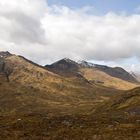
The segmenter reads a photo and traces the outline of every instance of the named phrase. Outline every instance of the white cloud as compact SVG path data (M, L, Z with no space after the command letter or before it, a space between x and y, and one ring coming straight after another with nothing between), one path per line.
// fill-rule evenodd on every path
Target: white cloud
M139 26L140 22L140 15L131 15L127 16L123 15L118 15L114 13L109 13L103 16L96 16L92 14L88 14L93 8L87 7L75 10L69 8L64 6L56 6L48 7L46 1L47 0L11 0L13 1L5 0L0 0L0 50L8 50L14 53L20 54L25 56L39 63L46 63L51 62L64 57L69 57L75 59L97 60L112 61L116 61L119 59L124 59L132 57L136 57L140 60L140 30Z

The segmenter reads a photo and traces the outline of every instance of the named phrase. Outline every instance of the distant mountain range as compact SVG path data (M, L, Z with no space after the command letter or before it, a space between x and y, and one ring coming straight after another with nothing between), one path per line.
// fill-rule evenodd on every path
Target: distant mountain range
M79 76L84 78L91 83L101 84L107 86L109 86L115 88L119 88L119 89L123 88L125 89L135 87L135 84L138 84L138 82L137 78L122 68L118 67L113 68L111 67L89 63L85 61L76 62L67 58L60 60L50 65L46 65L47 70L51 71L62 76L68 77L69 76Z

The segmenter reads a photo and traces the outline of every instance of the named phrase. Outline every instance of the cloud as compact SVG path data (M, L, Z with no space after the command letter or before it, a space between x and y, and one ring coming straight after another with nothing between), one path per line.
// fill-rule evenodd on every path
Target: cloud
M138 51L140 51L140 46L139 48L140 40L140 31L139 29L140 17L139 15L135 15L127 16L117 15L113 13L109 13L103 16L98 16L82 14L71 10L65 7L59 7L58 11L56 13L56 8L54 8L55 13L47 14L44 20L44 27L46 31L46 37L48 34L48 39L50 42L50 46L53 46L55 48L59 47L60 50L64 50L62 52L67 54L67 52L74 57L73 55L78 56L85 59L108 60L114 60L122 58L128 58L134 56L140 57Z
M95 16L91 11L95 9L92 7L84 7L80 9L71 9L65 6L47 6L46 0L11 0L13 1L5 0L0 0L0 50L8 50L14 53L23 55L32 60L42 64L55 61L64 57L69 57L73 59L78 59L112 61L116 61L125 59L133 57L140 59L140 30L139 26L140 20L140 15L136 14L130 15L128 16L124 15L120 15L110 12L105 15L101 16Z
M0 1L0 27L3 33L4 33L4 37L2 33L1 36L1 38L5 39L6 41L13 42L19 44L17 43L32 42L39 42L39 43L44 42L42 41L46 39L41 36L44 34L44 30L41 28L40 23L41 18L43 15L45 10L46 10L43 4L45 4L45 2L37 0L14 0L9 2L8 0L3 1L1 0ZM44 10L42 10L43 8Z

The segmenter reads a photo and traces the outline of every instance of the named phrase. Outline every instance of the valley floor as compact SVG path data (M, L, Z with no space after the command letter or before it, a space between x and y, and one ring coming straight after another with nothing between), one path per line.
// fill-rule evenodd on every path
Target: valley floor
M0 117L0 139L3 140L139 140L140 138L140 117L136 116L135 116L128 117L119 115L117 117L111 116L106 116L105 114L101 114L101 116L95 115L91 116L77 115L65 116L49 117L42 114L28 114L28 115Z

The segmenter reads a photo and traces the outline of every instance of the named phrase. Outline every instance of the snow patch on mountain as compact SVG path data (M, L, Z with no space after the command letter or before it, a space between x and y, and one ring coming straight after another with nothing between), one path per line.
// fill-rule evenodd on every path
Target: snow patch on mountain
M96 65L90 62L88 62L83 60L81 61L76 62L81 65L83 67L95 67Z

